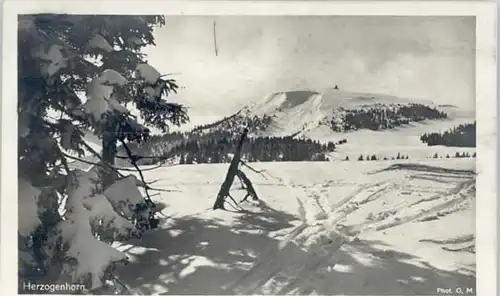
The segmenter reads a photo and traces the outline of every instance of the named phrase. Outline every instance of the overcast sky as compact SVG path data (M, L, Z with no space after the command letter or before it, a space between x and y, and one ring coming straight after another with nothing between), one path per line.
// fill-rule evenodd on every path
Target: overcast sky
M155 35L157 46L146 51L150 63L163 73L178 73L174 76L184 88L174 99L193 107L191 115L222 116L253 100L257 100L270 93L295 89L321 89L338 84L340 88L353 91L389 94L404 97L429 99L441 104L449 103L470 109L475 105L475 53L475 19L471 17L428 17L278 16L168 16L166 26L156 30ZM212 31L214 19L217 24L217 39L219 56L215 56Z

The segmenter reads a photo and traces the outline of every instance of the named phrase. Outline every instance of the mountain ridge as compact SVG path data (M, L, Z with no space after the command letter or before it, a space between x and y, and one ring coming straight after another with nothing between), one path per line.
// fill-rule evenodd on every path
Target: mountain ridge
M392 128L416 121L422 121L428 119L439 119L446 118L447 114L441 111L436 104L428 100L412 100L389 95L345 91L336 89L328 89L323 91L313 90L296 90L277 92L266 95L262 99L243 107L237 112L220 120L219 124L213 123L196 127L192 131L201 131L207 129L234 129L241 125L250 125L251 133L257 136L298 136L303 135L307 132L326 125L334 132L339 132L366 128L375 130Z
M140 155L150 155L160 160L174 157L181 163L226 162L243 127L249 127L249 140L245 154L249 161L295 161L335 159L339 160L356 159L361 155L371 158L390 159L402 153L407 156L416 157L431 157L438 149L441 154L457 154L452 148L433 148L431 151L421 139L422 135L441 131L462 123L466 118L448 118L448 114L431 102L419 100L412 100L391 96L348 92L337 90L327 93L311 90L276 92L268 95L257 101L242 108L236 112L217 121L195 127L189 131L160 136L136 148Z

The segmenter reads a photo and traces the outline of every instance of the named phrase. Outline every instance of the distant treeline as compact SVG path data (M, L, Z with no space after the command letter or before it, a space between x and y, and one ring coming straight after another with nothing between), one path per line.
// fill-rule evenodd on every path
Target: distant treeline
M343 115L334 117L329 123L330 128L334 131L339 132L352 130L365 129L376 130L391 129L412 122L417 122L429 119L438 119L447 118L447 114L434 108L421 104L412 103L407 105L398 104L393 106L382 105L355 109L343 109Z
M231 132L235 133L241 130L241 125L245 125L249 129L249 133L252 134L258 133L260 131L264 131L268 127L272 120L271 116L265 115L261 117L255 115L253 116L248 116L240 115L241 111L235 114L224 118L216 122L204 125L197 126L190 132L194 133L210 129L212 131L224 131Z
M386 156L378 158L376 154L371 154L373 155L367 154L366 156L362 154L357 158L357 161L365 161L386 160L406 160L410 158L408 157L410 156L399 153L394 157L390 157L390 158ZM454 155L446 154L445 158L469 158L471 157L475 158L476 156L476 152L475 152L471 154L468 152L456 152ZM426 157L429 158L437 159L439 158L443 158L442 154L441 157L438 153L434 153L432 157ZM350 160L348 156L346 156L345 161L349 161Z
M471 157L475 158L476 157L476 153L475 151L472 155L468 152L464 152L460 153L461 152L456 152L453 157L455 158L469 158ZM436 153L435 153L432 158L436 159L437 158L442 158L442 156L440 156ZM451 154L446 154L445 158L452 158L452 156L449 155Z
M250 162L263 161L263 162L280 161L327 161L326 153L335 151L335 144L331 142L324 144L310 140L296 139L289 137L254 137L247 140L242 149L242 158ZM215 139L209 139L206 141L188 141L174 148L165 155L168 158L174 156L180 156L180 163L190 164L193 163L223 163L230 162L235 148L239 139L236 137L218 137Z
M423 134L420 138L420 140L425 143L429 146L433 146L440 145L452 147L476 147L476 122L472 123L462 124L449 130L442 133L435 132L428 134L429 133Z
M359 161L366 161L385 160L389 160L389 158L387 157L380 158L376 156L376 154L369 155L369 154L365 156L362 154L356 159ZM398 153L397 156L393 157L391 157L391 160L398 160L409 159L409 156L407 155L403 155L400 153ZM347 156L345 160L348 161L349 161L349 157Z
M213 131L208 133L188 132L190 133L174 133L152 138L144 145L131 147L136 154L149 157L140 161L141 165L152 164L166 159L179 158L180 164L203 163L223 163L230 162L233 153L238 141L238 134L234 134L226 131ZM336 146L334 142L322 143L308 139L296 139L292 137L249 137L246 141L242 149L242 158L250 162L261 161L265 162L272 161L327 161L327 153L335 151ZM345 138L336 143L343 144L347 142Z

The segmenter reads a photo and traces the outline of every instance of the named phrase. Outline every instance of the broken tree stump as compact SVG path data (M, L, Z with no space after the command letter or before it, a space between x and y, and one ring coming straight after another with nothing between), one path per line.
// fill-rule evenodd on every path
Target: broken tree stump
M225 179L222 184L218 193L217 198L213 207L214 210L219 209L225 209L224 206L225 198L229 197L237 204L231 196L230 193L230 189L239 169L238 168L241 158L241 150L244 142L248 134L248 128L245 128L242 133L232 160L228 169Z

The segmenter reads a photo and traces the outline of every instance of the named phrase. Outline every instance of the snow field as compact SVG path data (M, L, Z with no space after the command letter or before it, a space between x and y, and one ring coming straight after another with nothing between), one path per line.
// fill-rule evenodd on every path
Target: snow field
M146 173L147 179L160 179L154 186L174 190L154 197L167 205L163 212L168 217L160 230L147 234L144 238L119 247L133 258L131 265L118 269L119 276L137 292L148 294L409 294L434 295L438 287L474 287L475 254L469 251L474 250L475 207L475 188L474 159L466 159L432 159L415 164L408 160L403 161L288 163L258 163L250 164L257 170L265 169L262 175L246 170L261 200L240 204L246 211L238 212L227 205L228 211L212 211L211 207L227 169L227 164L207 164L164 167ZM231 190L234 198L239 201L245 194L236 180Z

